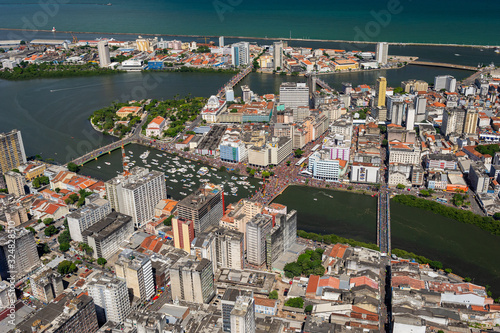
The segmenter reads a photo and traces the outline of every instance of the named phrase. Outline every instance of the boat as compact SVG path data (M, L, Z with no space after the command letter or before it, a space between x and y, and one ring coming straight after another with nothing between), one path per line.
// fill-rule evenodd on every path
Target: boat
M144 165L149 168L152 166L148 164Z
M156 156L161 157L163 156L160 154L156 154Z
M129 153L129 154L133 155L133 152L132 151L128 151Z
M496 53L500 53L500 49L498 48L497 48L493 51Z
M208 172L208 168L206 167L201 167L198 172L198 174L203 176L207 174Z
M183 192L178 192L182 195L187 196L187 193Z
M170 181L176 183L179 181L175 179L171 179Z
M101 169L101 166L97 166L98 169Z
M54 26L52 29L52 32L56 32L56 28Z
M312 199L315 201L317 201L317 198Z
M147 151L142 154L140 156L141 159L144 160L149 156L150 152L148 151Z
M456 56L460 56L460 54L453 54Z
M111 163L109 162L105 162L106 165L111 165Z
M234 176L233 177L232 175L231 180L237 180L238 178Z

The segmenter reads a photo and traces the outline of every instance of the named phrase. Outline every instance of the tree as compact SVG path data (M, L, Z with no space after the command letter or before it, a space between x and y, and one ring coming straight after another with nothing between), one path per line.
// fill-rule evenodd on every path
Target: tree
M35 229L31 227L26 227L25 229L33 233L34 236L36 233Z
M69 171L74 172L78 172L80 168L79 166L72 162L71 162L69 163L68 163L67 167Z
M60 192L60 188L55 188L55 192L58 193Z
M172 225L172 221L173 215L170 215L170 216L166 218L164 222L163 222L165 226L170 226Z
M43 223L47 226L51 225L51 223L52 225L54 221L53 218L47 218L43 220Z
M305 313L310 314L312 312L313 308L314 307L310 304L311 305L307 305L305 308Z
M97 264L103 267L104 269L105 264L106 266L107 260L104 258L101 257L97 259Z
M70 233L69 230L65 230L58 236L58 240L59 244L68 243L70 243L71 239Z
M303 308L304 302L304 300L300 297L294 297L296 298L291 298L286 301L284 305L286 306L298 308Z
M397 184L396 188L399 189L404 189L407 187L405 185L401 184Z
M45 254L51 252L51 250L47 243L40 243L37 247L37 249L40 257L41 256Z
M59 231L55 226L51 225L49 226L44 230L44 234L49 237L58 233Z
M269 295L269 299L278 299L278 291L276 290L274 290L270 292Z
M87 244L83 242L82 242L80 243L79 244L79 248L82 252L83 250L89 257L94 251L92 247L91 247Z
M294 152L295 157L300 158L304 153L304 151L300 149L296 149Z
M421 195L425 197L430 197L431 195L428 190L426 190L422 189L421 191L420 189L420 193L419 191L420 195Z
M59 264L57 269L60 274L64 275L72 273L78 270L76 266L75 263L72 262L67 260L65 260L60 263Z
M448 268L447 267L444 271L448 274L451 274L452 273L452 269Z
M69 250L70 248L70 244L68 243L61 243L59 246L59 250L63 252L65 252Z
M465 277L464 280L464 282L471 282L471 278L469 277Z
M287 161L286 163L288 167L289 166L291 165L291 161Z
M228 169L224 166L221 166L219 169L220 172L226 172L227 170Z
M270 172L266 171L262 172L262 177L264 178L268 178L270 176Z

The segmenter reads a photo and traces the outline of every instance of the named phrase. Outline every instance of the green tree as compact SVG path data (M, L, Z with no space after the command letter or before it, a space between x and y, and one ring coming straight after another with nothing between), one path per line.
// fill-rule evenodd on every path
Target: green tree
M79 248L80 250L85 252L88 256L92 255L92 254L94 251L92 247L91 247L87 244L83 242L80 242L79 244Z
M269 299L278 299L278 291L276 290L274 290L270 292L269 295Z
M73 162L69 162L71 163L68 163L67 167L69 171L74 172L78 172L80 169L80 167L74 163Z
M267 178L270 177L270 172L266 171L264 171L263 173L262 171L262 176L263 178Z
M65 252L69 250L70 248L70 244L68 243L61 243L59 246L59 250L63 252Z
M396 188L399 189L404 189L407 187L405 185L401 184L397 184Z
M69 230L65 230L58 236L58 240L59 244L68 243L70 243L71 239L70 233Z
M173 215L170 215L170 216L166 218L164 222L163 222L165 226L170 226L172 225L172 221Z
M287 161L286 163L288 167L289 166L291 165L291 161Z
M59 264L57 269L60 274L64 275L72 273L77 271L78 269L75 264L75 263L72 262L67 260L65 260L60 263Z
M226 172L227 170L228 169L224 166L221 166L219 169L220 172Z
M300 297L294 297L296 298L291 298L286 301L284 305L286 306L298 308L303 308L304 302L304 300Z
M430 197L431 195L428 190L423 189L419 191L420 195L424 196L425 197Z
M305 308L305 313L307 314L311 314L313 309L313 306L311 305L307 305Z
M294 152L295 157L300 158L304 153L304 151L300 149L296 149Z
M44 234L49 237L58 233L60 231L53 225L51 225L44 229Z
M46 226L50 225L54 223L54 219L52 218L47 218L42 221Z
M25 229L33 233L34 236L36 233L35 229L31 227L26 227Z
M104 258L101 257L97 259L97 264L103 267L104 269L105 264L106 266L107 260Z
M447 267L444 271L448 274L451 274L452 273L452 269L448 268Z

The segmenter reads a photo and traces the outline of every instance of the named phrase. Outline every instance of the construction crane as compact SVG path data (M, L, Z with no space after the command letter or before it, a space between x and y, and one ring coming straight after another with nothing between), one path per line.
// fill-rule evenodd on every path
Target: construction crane
M78 38L72 33L71 32L72 39L72 43L74 44L78 43Z

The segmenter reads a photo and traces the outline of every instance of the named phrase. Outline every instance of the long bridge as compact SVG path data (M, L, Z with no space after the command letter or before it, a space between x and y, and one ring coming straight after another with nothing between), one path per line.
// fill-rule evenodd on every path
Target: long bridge
M415 65L426 66L437 67L450 68L467 70L476 71L478 70L478 68L473 66L469 66L453 64L445 63L434 62L418 61L414 61L407 63L410 65Z
M381 252L389 254L391 253L391 237L390 214L390 199L389 194L385 186L380 189L378 200L377 225L377 244L379 247Z
M216 96L219 98L221 98L225 97L226 88L232 88L235 86L251 72L253 68L253 65L251 65L245 68L245 69L234 76L222 87L219 90Z
M321 88L332 91L334 90L324 81L318 78L316 78L316 84L320 86Z

